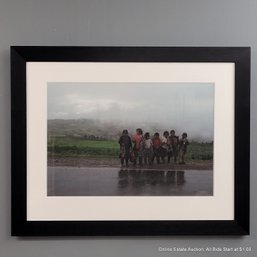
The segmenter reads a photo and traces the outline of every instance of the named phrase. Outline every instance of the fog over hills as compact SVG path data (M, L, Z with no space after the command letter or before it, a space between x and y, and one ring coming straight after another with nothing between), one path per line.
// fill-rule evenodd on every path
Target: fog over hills
M47 109L48 127L49 135L56 134L64 134L81 136L90 134L102 137L117 139L123 129L128 129L130 134L134 134L136 128L142 128L144 132L148 132L152 133L157 132L161 134L166 130L175 129L177 136L187 131L188 137L192 140L205 141L213 141L214 129L214 84L210 83L48 83L47 90Z
M91 120L93 119L53 119L48 121L48 136L66 136L79 137L83 138L86 136L93 136L98 137L104 139L114 140L118 140L119 136L120 136L123 129L127 129L130 135L134 135L136 128L142 128L144 132L150 132L151 136L156 132L160 132L160 136L166 130L170 131L171 129L175 130L177 135L180 136L184 132L188 132L188 138L195 141L202 142L208 142L213 141L213 138L209 131L207 130L198 131L198 129L193 130L193 125L190 129L184 128L182 129L176 126L165 126L157 123L153 123L139 122L136 124L127 124L122 122Z

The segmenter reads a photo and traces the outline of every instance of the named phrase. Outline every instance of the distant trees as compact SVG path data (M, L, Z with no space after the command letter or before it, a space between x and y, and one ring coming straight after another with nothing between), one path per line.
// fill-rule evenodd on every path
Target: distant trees
M84 137L85 140L100 141L104 141L109 139L104 138L106 137L91 135L93 134L89 135L85 134Z

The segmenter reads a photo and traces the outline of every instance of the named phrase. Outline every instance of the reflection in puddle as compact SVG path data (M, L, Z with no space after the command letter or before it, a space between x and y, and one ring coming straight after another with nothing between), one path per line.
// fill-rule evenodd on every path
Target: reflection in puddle
M132 186L136 188L139 187L149 185L153 186L158 185L174 185L181 186L186 183L185 175L185 171L175 171L153 170L136 170L126 169L122 169L118 172L118 176L119 178L118 183L119 187L123 188L128 186Z
M213 196L213 170L174 170L146 169L125 169L105 167L84 167L80 168L70 167L48 167L47 195L50 196Z

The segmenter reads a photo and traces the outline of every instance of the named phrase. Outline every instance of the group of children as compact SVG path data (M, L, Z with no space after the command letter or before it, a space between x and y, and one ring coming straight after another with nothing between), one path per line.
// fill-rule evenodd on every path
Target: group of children
M175 131L171 129L170 133L167 131L164 132L162 138L157 131L151 139L150 132L146 132L143 136L143 131L140 127L132 137L132 140L126 129L122 131L122 134L119 140L121 165L124 166L124 161L126 166L128 166L129 159L135 165L139 164L140 166L144 164L147 165L152 165L156 159L157 164L165 163L167 157L167 163L170 163L172 156L174 159L174 164L177 164L177 160L181 164L185 164L185 155L187 151L188 141L186 132L183 133L181 138L175 135Z

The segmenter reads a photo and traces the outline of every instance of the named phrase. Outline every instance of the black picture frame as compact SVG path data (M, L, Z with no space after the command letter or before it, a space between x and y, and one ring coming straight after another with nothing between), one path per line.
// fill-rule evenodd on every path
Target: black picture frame
M250 128L250 47L75 47L31 46L11 46L11 131L12 141L11 145L12 185L12 227L11 232L12 236L141 236L194 235L249 235L249 184ZM168 62L181 63L235 63L235 109L234 131L235 135L234 142L235 147L234 152L234 185L235 189L234 200L234 220L171 220L119 221L115 220L109 221L77 221L73 220L65 221L59 220L27 221L27 136L26 68L27 62L144 62L151 62L164 63Z

